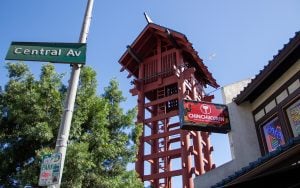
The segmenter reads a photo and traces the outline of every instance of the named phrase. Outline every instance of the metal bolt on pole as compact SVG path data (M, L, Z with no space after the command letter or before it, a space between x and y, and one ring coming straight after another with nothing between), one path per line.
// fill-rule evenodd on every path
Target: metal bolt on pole
M61 161L60 176L59 183L55 185L50 186L48 187L55 188L59 188L61 183L64 164L66 153L68 140L73 113L75 100L77 91L80 73L81 67L81 65L75 64L74 64L72 68L71 78L70 78L69 82L69 86L67 92L67 97L65 103L65 107L61 121L58 136L56 142L55 152L57 153L61 153L62 158ZM86 43L92 16L92 12L94 1L95 0L88 0L85 12L85 15L81 30L81 32L79 42L82 43Z

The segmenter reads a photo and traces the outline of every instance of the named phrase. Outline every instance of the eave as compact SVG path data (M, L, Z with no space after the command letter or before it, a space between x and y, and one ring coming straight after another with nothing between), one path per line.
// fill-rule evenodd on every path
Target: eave
M249 182L254 182L261 178L265 175L269 178L278 171L284 169L289 169L293 163L299 161L300 147L300 136L295 138L291 138L285 145L279 146L276 150L269 153L264 156L259 158L255 161L249 163L249 165L242 168L238 171L224 179L211 187L238 187Z
M196 77L200 77L206 82L204 83L216 88L219 86L216 81L203 63L203 61L198 55L198 54L193 47L184 34L178 32L173 30L153 23L149 23L138 36L131 45L127 46L127 49L118 61L122 65L121 71L127 70L129 72L129 76L133 76L136 78L138 77L138 73L139 61L143 61L144 58L148 55L149 49L153 48L156 44L152 42L159 38L169 43L175 48L181 50L183 54L188 58L192 59L195 63L196 73Z
M234 100L238 105L246 101L252 102L261 94L272 84L286 71L295 63L300 59L300 32L297 32L295 37L291 38L288 44L284 45L283 49L279 51L277 55L273 57L273 60L269 61L268 65L265 66L264 69L259 72L244 89Z

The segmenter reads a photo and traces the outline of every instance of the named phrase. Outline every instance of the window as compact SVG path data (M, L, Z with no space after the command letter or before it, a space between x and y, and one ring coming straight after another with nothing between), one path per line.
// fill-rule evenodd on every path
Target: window
M300 72L299 72L293 76L280 87L275 91L252 112L256 127L256 129L262 155L264 155L275 150L280 146L284 144L291 138L296 137L300 137L300 78Z
M298 100L286 109L286 111L290 125L292 129L294 136L296 137L300 135L300 99L298 99Z
M284 137L282 132L282 128L279 122L279 120L277 116L276 118L275 118L263 125L263 131L265 139L267 146L269 152L273 151L278 147L281 145L285 144Z

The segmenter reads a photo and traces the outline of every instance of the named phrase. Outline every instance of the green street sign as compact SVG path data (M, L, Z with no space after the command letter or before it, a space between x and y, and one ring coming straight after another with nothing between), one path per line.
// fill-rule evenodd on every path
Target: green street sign
M37 61L57 63L82 64L85 64L86 56L86 43L58 43L36 42L12 42L8 52L5 59L8 60L14 60L33 61Z

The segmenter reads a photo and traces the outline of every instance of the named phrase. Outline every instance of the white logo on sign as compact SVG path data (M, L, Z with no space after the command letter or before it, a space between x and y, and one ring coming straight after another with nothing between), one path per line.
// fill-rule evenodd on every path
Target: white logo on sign
M211 107L210 106L206 104L202 104L200 108L201 112L204 114L210 114L211 112Z

